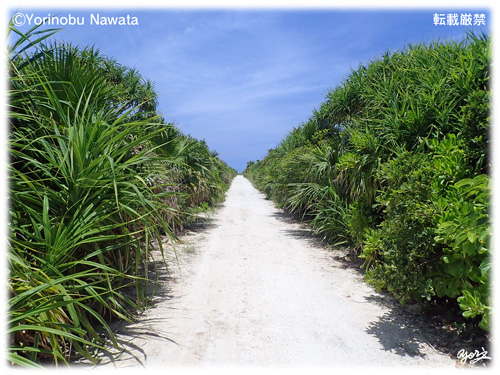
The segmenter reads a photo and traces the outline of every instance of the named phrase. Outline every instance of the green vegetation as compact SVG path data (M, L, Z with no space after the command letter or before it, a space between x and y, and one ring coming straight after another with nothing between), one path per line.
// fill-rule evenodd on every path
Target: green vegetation
M491 311L490 286L491 263L489 202L490 190L488 137L490 101L490 42L489 37L470 34L461 42L437 43L410 46L400 52L388 53L353 72L342 84L328 94L325 101L307 122L296 128L274 149L270 150L263 160L248 163L244 173L254 185L281 206L299 214L320 234L331 243L350 245L364 261L366 279L378 288L389 290L401 303L416 302L431 305L450 303L475 325L487 330Z
M10 266L8 307L9 359L14 365L37 366L44 363L67 364L72 358L83 357L93 360L106 335L118 346L107 323L114 318L130 320L133 312L146 307L149 299L148 288L155 280L156 272L147 272L153 261L151 251L158 250L163 254L162 243L167 239L172 242L191 210L216 204L224 198L224 193L236 172L219 159L204 142L183 134L171 124L166 124L156 111L157 98L152 84L142 78L137 71L122 66L91 48L79 48L59 42L47 42L56 30L39 30L36 26L24 35L10 24L15 41L9 47L10 200L9 221L10 236L8 257Z

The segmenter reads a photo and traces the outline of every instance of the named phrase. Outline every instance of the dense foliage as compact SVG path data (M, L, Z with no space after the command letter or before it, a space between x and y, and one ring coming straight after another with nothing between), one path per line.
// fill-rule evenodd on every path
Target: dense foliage
M454 301L457 310L484 329L488 329L491 310L489 287L491 264L489 199L490 191L488 136L490 101L490 44L489 37L470 34L461 42L437 43L409 46L404 50L388 53L351 73L343 83L328 94L325 101L307 122L296 128L274 149L270 150L263 160L248 163L244 173L256 186L281 206L298 213L310 222L315 231L337 245L342 243L354 247L363 259L367 280L379 288L385 288L403 303L411 302L434 303Z
M164 251L162 243L176 241L176 234L191 211L201 205L208 206L219 202L236 172L219 159L204 142L185 135L172 125L166 124L156 111L157 99L153 85L134 70L122 66L91 48L79 48L59 42L46 43L55 30L39 30L35 27L25 35L10 25L15 40L9 47L9 105L10 201L9 224L10 236L8 258L10 262L8 316L10 345L9 360L18 365L37 366L41 363L67 363L72 358L83 356L93 361L106 333L118 346L108 325L110 318L130 319L132 311L144 308L148 301L148 289L155 280L156 272L151 273L152 250Z

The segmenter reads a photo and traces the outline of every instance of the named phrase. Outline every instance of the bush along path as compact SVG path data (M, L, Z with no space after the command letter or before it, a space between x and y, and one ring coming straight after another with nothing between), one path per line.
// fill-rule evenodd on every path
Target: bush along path
M426 313L445 309L450 315L451 326L460 334L489 331L491 316L490 282L491 278L490 242L491 232L489 208L491 186L488 131L490 127L490 37L469 34L464 41L410 46L403 50L389 53L352 72L342 84L327 94L326 99L308 121L295 128L277 147L269 151L263 160L249 162L244 173L254 185L281 206L297 214L331 244L349 246L364 260L365 279L380 290L387 290L403 304L418 303Z
M166 124L156 111L157 101L153 85L137 72L101 55L92 48L80 48L47 39L57 30L40 30L37 26L24 35L11 24L10 31L13 42L9 47L9 149L10 157L9 264L8 333L10 342L8 359L13 365L38 366L42 364L67 364L71 359L82 357L93 360L107 336L117 345L108 324L111 319L130 319L134 311L143 310L148 304L147 286L153 281L147 271L153 249L163 252L163 238L174 243L184 223L201 207L209 207L221 202L236 171L229 167L203 142L183 134L171 124Z

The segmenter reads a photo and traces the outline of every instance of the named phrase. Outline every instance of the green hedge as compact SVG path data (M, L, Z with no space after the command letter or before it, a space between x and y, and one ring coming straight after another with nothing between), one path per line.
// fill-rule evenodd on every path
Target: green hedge
M463 41L414 45L400 51L388 53L351 73L341 85L329 92L321 106L307 122L292 130L286 138L262 160L248 163L244 173L255 185L281 206L298 213L331 243L348 245L355 248L364 262L367 280L379 288L385 288L403 303L414 302L435 303L448 298L456 301L456 309L484 329L488 329L491 307L489 288L491 268L489 243L491 234L489 210L490 184L489 137L490 111L489 71L490 41L488 36L469 34Z

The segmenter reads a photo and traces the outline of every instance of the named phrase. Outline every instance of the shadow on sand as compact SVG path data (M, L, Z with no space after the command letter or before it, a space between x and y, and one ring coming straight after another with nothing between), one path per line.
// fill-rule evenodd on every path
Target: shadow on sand
M428 317L418 312L418 309L414 310L415 306L402 306L390 293L383 291L377 293L374 289L372 294L365 299L366 303L374 303L384 306L387 312L373 320L365 329L366 333L375 337L379 342L383 350L401 356L418 357L425 358L431 350L456 358L457 351L456 347L462 345L466 348L472 346L465 343L457 343L456 333L444 326L437 324ZM329 246L322 236L315 235L307 224L302 223L300 216L281 210L270 215L280 221L291 224L290 229L282 230L286 234L328 252L327 258L331 260L332 267L351 270L363 276L365 271L361 266L363 261L353 249L345 248L333 248ZM296 228L298 223L300 227Z

